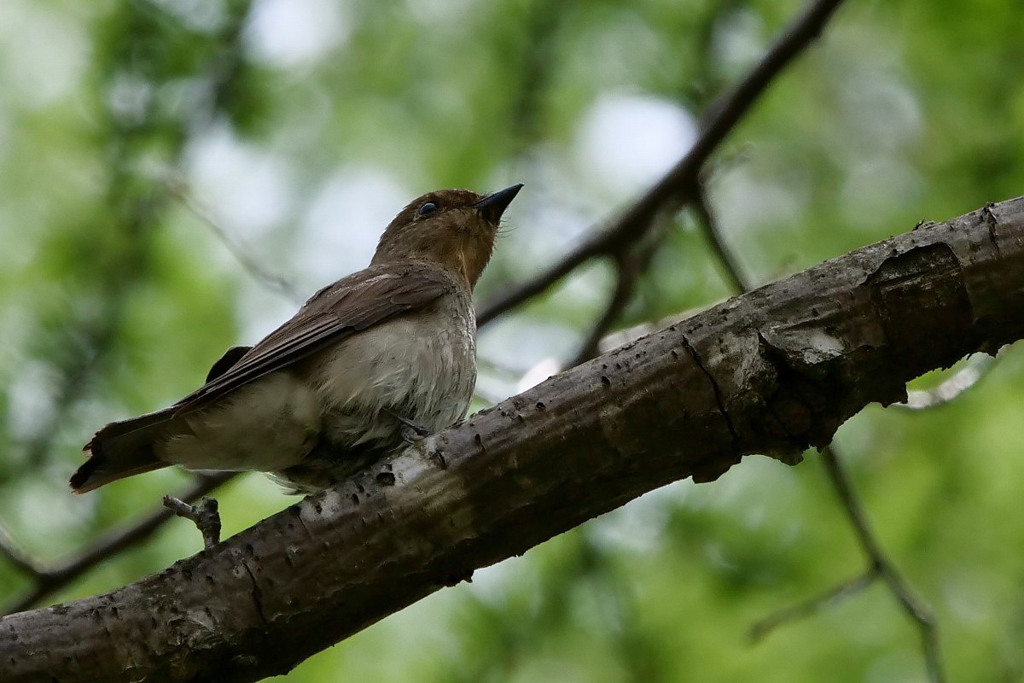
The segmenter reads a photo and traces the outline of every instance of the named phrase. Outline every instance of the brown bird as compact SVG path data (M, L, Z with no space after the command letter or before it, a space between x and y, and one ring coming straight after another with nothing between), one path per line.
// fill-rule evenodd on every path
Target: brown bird
M468 190L443 190L423 195L405 207L384 231L370 266L316 292L293 317L253 347L233 347L213 366L204 385L168 408L102 427L84 449L89 458L70 479L71 488L78 494L122 478L176 464L190 469L268 472L298 493L322 489L409 441L411 430L421 435L446 428L464 417L476 383L475 320L471 292L491 256L501 215L523 185L515 185L484 197Z

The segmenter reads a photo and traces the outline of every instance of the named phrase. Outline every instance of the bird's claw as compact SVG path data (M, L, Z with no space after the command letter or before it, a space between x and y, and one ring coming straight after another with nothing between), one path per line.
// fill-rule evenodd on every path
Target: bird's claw
M406 420L401 420L403 427L401 434L402 440L411 445L419 442L432 433L421 426Z
M405 417L387 409L386 412L393 416L404 427L401 431L401 436L402 440L411 445L417 443L426 437L432 434L430 430Z

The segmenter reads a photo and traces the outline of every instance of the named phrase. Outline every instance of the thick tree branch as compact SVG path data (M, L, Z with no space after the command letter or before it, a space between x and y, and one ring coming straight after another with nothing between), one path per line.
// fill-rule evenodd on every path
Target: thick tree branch
M7 616L0 621L0 678L8 682L47 679L109 680L130 675L133 680L251 680L286 671L312 654L440 588L468 578L475 569L501 561L664 484L690 475L697 481L713 480L748 453L766 453L793 463L807 446L826 446L839 425L870 402L889 404L906 398L905 381L976 351L992 352L1024 335L1024 201L1023 197L869 246L726 302L559 375L377 465L358 478L299 503L214 547L156 574L112 592L65 605Z

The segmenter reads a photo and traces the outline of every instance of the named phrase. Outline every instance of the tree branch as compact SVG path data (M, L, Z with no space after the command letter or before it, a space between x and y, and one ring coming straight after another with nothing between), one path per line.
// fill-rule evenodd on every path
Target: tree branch
M164 185L170 195L175 198L201 222L206 226L228 251L246 274L269 291L284 296L297 305L303 304L306 298L290 280L273 272L250 254L247 249L234 238L220 223L207 208L194 198L187 184L179 178L167 179Z
M869 567L864 576L881 579L907 615L916 623L921 639L929 681L940 683L945 679L942 671L937 627L930 609L917 597L900 572L881 547L868 521L866 514L832 445L821 448L821 454L831 481L847 513L851 518L858 542L869 562Z
M717 220L711 210L705 186L701 183L694 202L693 208L698 220L699 225L707 240L709 247L719 263L724 273L726 282L734 292L743 293L755 288L744 273L740 265L725 243Z
M782 626L808 617L816 613L826 606L833 604L859 593L867 588L879 577L876 568L872 567L854 577L834 586L821 594L780 610L757 622L749 629L748 636L752 642L758 642L762 640L773 631Z
M481 306L477 314L478 324L482 326L504 313L546 290L583 263L596 256L612 254L642 239L663 213L677 209L696 194L701 167L783 69L817 38L842 0L818 0L789 27L745 78L730 93L711 105L703 118L705 123L697 140L687 154L658 182L609 226L591 237L546 270Z
M866 247L720 305L561 374L369 468L358 477L312 497L167 570L101 596L0 619L0 666L8 683L51 677L108 680L130 672L132 679L245 681L285 672L310 655L441 588L469 578L475 569L499 562L666 483L691 475L697 482L715 479L746 454L760 452L794 463L806 447L827 445L839 425L870 402L888 404L905 399L907 380L975 351L993 352L1024 335L1024 197Z
M3 607L1 614L8 614L28 609L87 572L103 561L149 538L175 516L175 512L163 507L158 507L131 526L112 530L67 560L53 567L44 567L34 563L30 572L36 583L21 596L15 598ZM201 475L178 496L186 502L192 502L211 492L235 476L237 473L220 473L211 475ZM13 558L7 556L17 565Z
M862 575L831 590L811 601L806 601L767 618L755 625L751 632L753 641L759 640L774 628L782 624L810 614L824 604L849 596L867 587L876 579L881 579L906 613L915 623L921 636L925 661L930 681L941 683L944 679L940 654L937 626L929 608L917 597L894 563L883 550L870 525L863 507L853 488L833 443L821 448L821 454L830 480L854 530L862 550L868 560L868 568ZM701 225L712 248L733 286L744 293L751 289L737 262L725 244L702 186L695 205Z
M21 549L8 530L0 523L0 555L2 555L13 565L21 571L32 576L40 576L44 571L40 566L38 562L27 553Z
M639 246L615 257L616 283L603 312L594 323L571 360L567 363L566 368L578 365L594 357L598 353L600 342L604 338L632 300L641 276L647 271L658 246L658 240L652 240L650 244Z
M202 535L204 542L204 548L209 549L220 543L220 535L222 526L218 510L219 505L216 499L204 497L199 503L194 505L173 496L165 495L163 499L163 505L174 512L178 516L188 519L194 523Z

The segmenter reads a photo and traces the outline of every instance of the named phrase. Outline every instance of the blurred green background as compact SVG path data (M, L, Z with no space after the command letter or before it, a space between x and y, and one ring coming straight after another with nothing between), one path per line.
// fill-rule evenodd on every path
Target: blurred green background
M22 548L44 563L66 558L105 530L135 519L189 479L179 471L160 471L74 498L65 485L91 432L106 422L163 406L197 386L226 346L254 341L288 317L313 290L366 264L382 227L412 197L435 188L461 186L486 191L525 182L477 295L480 300L539 270L640 193L688 149L708 101L742 76L803 6L801 2L685 0L150 0L4 0L0 5L0 418L0 519ZM925 681L917 633L880 585L751 644L746 632L757 620L858 574L865 564L815 453L797 468L752 456L713 484L676 483L437 594L302 664L288 681ZM1024 193L1024 17L1019 0L849 1L818 42L785 73L731 136L710 167L709 193L727 240L752 278L765 282L914 226ZM836 440L885 547L938 617L946 667L953 681L1024 681L1024 423L1024 351L1009 347L982 382L948 406L916 413L871 407L842 427ZM614 271L598 261L536 301L481 331L480 407L523 389L573 353L609 297ZM624 327L709 305L731 293L692 216L676 219L618 325ZM145 544L109 561L53 598L67 600L108 590L198 551L200 537L189 523L176 519ZM261 475L245 475L218 492L227 536L294 502ZM0 603L26 591L31 581L0 557Z

